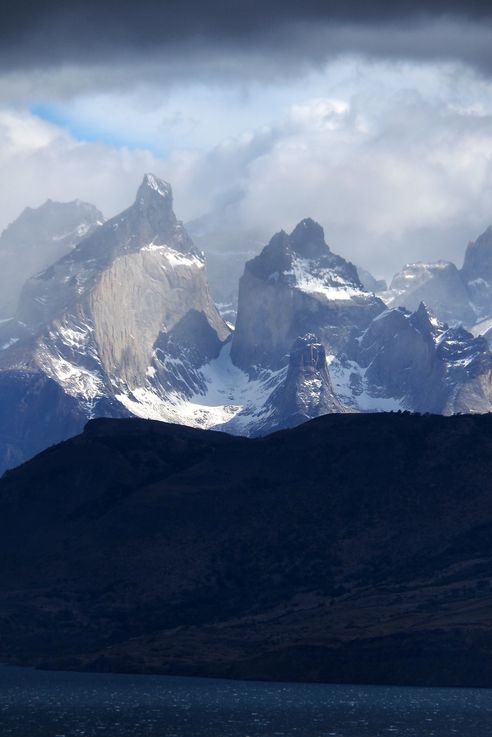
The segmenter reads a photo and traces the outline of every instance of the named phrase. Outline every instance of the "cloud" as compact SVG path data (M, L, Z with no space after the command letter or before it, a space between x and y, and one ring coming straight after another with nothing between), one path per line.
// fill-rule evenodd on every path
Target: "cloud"
M199 0L183 0L179 3L156 0L143 0L139 3L129 0L72 0L68 3L57 0L45 0L42 4L30 0L17 0L2 17L1 39L5 43L14 43L23 38L41 38L41 31L49 34L48 41L64 31L65 35L58 39L67 46L75 41L109 46L112 41L140 48L180 43L199 38L219 42L239 43L242 39L257 41L279 27L311 23L364 25L386 22L394 23L443 17L481 20L491 16L490 4L476 0L372 0L371 4L363 0L304 0L303 4L295 0L210 0L206 4Z
M358 90L344 98L320 96L291 105L285 118L274 125L228 140L204 154L189 157L184 178L180 178L178 160L169 161L168 173L175 169L182 201L197 203L215 209L218 230L227 228L231 244L241 241L241 232L255 229L265 240L282 227L289 231L302 217L311 216L323 224L332 249L388 277L406 261L444 259L461 261L466 243L492 222L492 89L473 77L463 77L453 95L446 85L446 69L435 75L428 69L427 85L419 75L421 92L414 88L392 89L392 71L387 72L385 95L384 69L373 72L380 86L375 96L373 84L363 77ZM407 79L411 82L411 69L406 69Z
M5 226L25 205L37 205L47 198L66 200L78 197L95 203L108 217L129 205L144 171L152 171L173 183L177 216L187 221L209 213L208 220L223 232L222 243L240 249L251 232L266 242L275 230L292 228L300 218L311 216L323 223L332 249L387 277L407 260L447 258L460 262L465 244L492 221L492 83L459 65L352 62L334 62L300 80L245 87L193 84L164 91L151 83L139 88L85 94L56 103L68 126L51 123L19 107L0 106L0 178L4 183L0 215L0 226ZM70 120L96 133L89 141L70 132ZM145 140L131 147L121 144L138 134Z
M154 169L158 172L163 163L146 151L119 149L93 143L83 143L75 140L64 131L37 118L29 113L3 109L0 113L0 179L2 183L2 202L0 214L0 227L4 228L10 222L27 206L39 206L48 198L61 201L67 201L78 198L99 204L108 212L112 214L131 203L143 172Z
M121 84L125 80L151 78L170 85L185 78L220 79L230 77L265 80L275 76L304 74L307 68L321 64L340 55L355 54L375 58L458 60L490 73L492 69L492 10L489 3L468 0L402 0L391 2L384 0L306 0L302 3L294 0L185 0L179 3L147 0L137 3L131 0L73 0L69 3L53 0L37 3L30 0L18 0L3 14L0 29L0 67L6 72L30 71L37 76L47 69L63 84L72 77L72 85ZM100 68L107 70L101 79Z

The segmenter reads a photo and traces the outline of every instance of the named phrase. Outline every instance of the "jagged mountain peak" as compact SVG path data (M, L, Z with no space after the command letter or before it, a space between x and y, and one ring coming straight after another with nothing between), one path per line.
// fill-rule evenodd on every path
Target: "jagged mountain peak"
M425 320L430 321L431 317L433 313L424 301L420 301L417 309L414 314L420 318Z
M435 331L440 328L444 329L448 326L444 323L440 323L425 302L421 301L416 311L409 318L413 325L425 333L434 334Z
M315 331L327 352L336 352L346 345L355 325L363 328L384 309L384 304L375 296L364 290L354 265L329 249L325 242L323 228L310 218L301 221L290 234L281 231L276 233L258 256L247 262L240 284L236 330L233 338L231 354L233 362L238 366L254 373L256 365L275 369L286 365L292 344L298 336Z
M104 223L89 236L82 239L72 251L27 282L23 289L16 314L17 320L35 329L40 325L46 324L70 305L80 301L83 294L89 295L104 272L119 259L129 257L133 254L159 249L164 264L186 256L197 262L197 267L203 267L203 259L197 251L181 222L177 219L173 209L172 187L151 174L146 174L138 190L135 202L122 212Z
M266 403L267 409L264 426L260 422L255 430L261 434L264 430L273 426L284 427L293 427L313 417L334 412L344 412L345 408L335 395L327 366L327 358L325 348L319 337L310 331L295 338L291 348L285 381L279 384Z
M171 416L173 404L185 405L197 393L204 393L207 387L202 368L217 358L231 332L219 315L208 290L205 260L195 249L191 240L173 212L171 187L147 174L139 189L136 202L83 239L72 251L29 280L24 287L16 317L0 336L0 399L0 410L11 438L15 430L9 418L15 414L6 403L7 395L12 394L14 404L28 396L32 406L27 424L34 424L33 415L52 417L51 402L58 402L61 411L56 415L54 439L60 439L79 427L87 417L109 414L119 416L131 413L147 416L152 411L162 419ZM16 448L16 460L42 446L43 438L32 431L36 443L27 446L23 438L12 437L11 445ZM5 447L0 441L0 468L11 461L2 452ZM198 410L192 420L203 424L203 413Z
M150 173L146 173L143 178L142 182L137 192L136 201L138 202L142 200L147 201L153 198L160 198L166 200L171 208L173 204L173 194L171 185L167 182Z
M176 218L173 208L173 192L170 184L152 174L146 173L138 190L134 204L119 217L120 222L126 220L130 221L132 233L136 236L134 247L144 247L152 243L159 245L169 244L170 240L174 241L172 245L178 250L187 251L192 248L191 240L187 235L181 222Z
M109 220L89 238L83 240L67 259L82 262L98 260L102 265L120 255L138 251L144 248L156 246L166 246L183 253L194 252L193 244L182 224L176 217L173 208L172 186L151 174L146 174L140 186L134 203L124 211Z
M310 218L306 218L299 222L290 235L290 244L295 253L304 258L317 258L326 254L329 248L325 241L324 230L317 222Z
M421 301L416 310L412 312L403 307L389 308L376 317L370 329L374 331L384 332L390 336L394 330L406 330L406 322L414 330L416 330L424 336L429 337L435 340L438 335L448 329L448 325L438 320L432 310L428 307L424 301Z
M289 235L283 230L276 233L258 256L246 263L246 270L259 278L309 291L321 295L330 285L337 289L347 286L358 292L364 292L356 267L344 258L333 253L326 243L323 227L309 217L300 221ZM336 298L333 293L331 298Z

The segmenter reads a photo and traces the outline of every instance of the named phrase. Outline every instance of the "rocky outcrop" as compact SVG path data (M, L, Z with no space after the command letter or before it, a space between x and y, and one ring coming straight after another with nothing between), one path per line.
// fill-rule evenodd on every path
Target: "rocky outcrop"
M385 308L381 300L364 290L360 282L355 266L333 253L325 243L323 229L311 219L301 221L289 236L283 231L275 235L259 256L248 262L240 282L237 321L231 351L233 363L253 375L258 366L276 368L287 364L291 346L297 338L311 332L316 334L327 352L331 354L343 350L354 334L366 328L373 318Z
M272 429L293 427L315 417L328 414L345 412L345 408L335 395L327 367L326 353L324 347L312 333L297 339L291 349L286 376L266 402L267 416L266 421L255 426L255 433L261 433Z
M78 200L66 203L48 201L38 208L26 208L22 213L0 236L0 260L2 267L0 273L0 319L12 318L16 311L21 290L26 280L44 269L69 252L85 237L89 235L104 222L104 217L94 206Z

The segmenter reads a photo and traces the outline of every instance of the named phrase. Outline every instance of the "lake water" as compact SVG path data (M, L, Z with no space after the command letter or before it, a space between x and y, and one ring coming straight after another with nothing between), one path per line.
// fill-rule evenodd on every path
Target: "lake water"
M0 667L0 737L202 737L434 737L492 737L492 690L428 689L242 682L151 676L105 675L33 671L29 669Z

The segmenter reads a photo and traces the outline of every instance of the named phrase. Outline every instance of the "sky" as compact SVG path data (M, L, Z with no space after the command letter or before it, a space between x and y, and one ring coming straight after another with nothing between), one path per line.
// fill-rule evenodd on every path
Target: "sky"
M242 234L253 231L266 242L278 229L290 230L303 217L313 217L322 224L332 249L387 279L407 261L449 259L461 264L466 244L492 223L492 14L484 2L360 1L226 0L166 2L162 0L69 2L21 0L4 13L0 30L0 230L13 220L25 206L37 206L48 198L65 201L78 198L93 202L109 217L130 204L144 172L151 171L173 184L176 214L185 222L206 216L218 225L227 223L227 240L231 250L244 245Z

